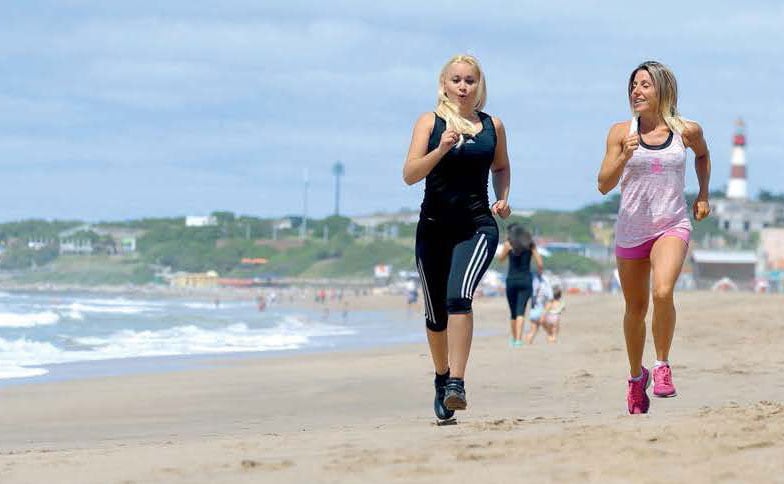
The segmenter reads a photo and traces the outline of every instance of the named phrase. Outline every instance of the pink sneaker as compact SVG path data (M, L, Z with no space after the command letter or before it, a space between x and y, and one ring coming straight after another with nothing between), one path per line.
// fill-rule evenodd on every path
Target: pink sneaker
M644 367L642 367L642 378L638 381L628 380L627 399L627 406L630 414L642 414L647 413L649 409L650 401L646 391L650 383L650 375L648 370Z
M676 390L672 382L672 373L669 365L661 365L663 366L654 367L653 372L654 388L653 392L655 396L664 398L677 396Z

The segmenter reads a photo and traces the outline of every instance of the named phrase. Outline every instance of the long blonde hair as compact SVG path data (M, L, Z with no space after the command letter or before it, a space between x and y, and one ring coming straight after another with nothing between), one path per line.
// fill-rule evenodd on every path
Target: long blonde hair
M463 134L475 135L482 129L476 127L471 120L467 119L461 115L457 106L453 102L448 99L444 86L445 84L447 71L450 66L457 63L465 63L475 68L478 73L478 81L476 99L474 110L479 111L483 108L486 102L487 94L485 76L477 59L471 55L461 54L453 57L445 64L440 73L436 107L435 112L446 121L447 128Z
M641 70L647 71L651 77L659 99L659 113L662 117L669 128L674 132L682 133L686 126L685 121L680 115L677 108L677 103L678 93L677 82L674 73L665 65L656 61L647 61L642 63L636 68L631 73L628 84L628 96L631 104L631 96L633 89L634 78L637 72Z

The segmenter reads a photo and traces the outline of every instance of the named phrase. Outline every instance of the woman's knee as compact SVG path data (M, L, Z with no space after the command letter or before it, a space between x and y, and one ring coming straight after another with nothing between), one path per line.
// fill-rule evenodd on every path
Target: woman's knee
M638 319L644 319L647 313L648 309L648 299L634 299L632 300L626 300L626 307L625 311L627 316L632 317Z
M673 299L674 287L669 284L655 284L652 293L652 298L655 305L664 303L665 304L671 303Z
M450 314L468 314L472 312L472 301L470 298L460 297L448 297L446 305L447 313Z

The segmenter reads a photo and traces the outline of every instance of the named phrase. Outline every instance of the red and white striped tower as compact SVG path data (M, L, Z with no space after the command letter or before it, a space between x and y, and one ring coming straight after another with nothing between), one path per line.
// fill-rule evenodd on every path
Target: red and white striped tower
M733 138L733 146L731 158L731 173L727 188L726 196L728 199L747 200L746 156L745 151L746 139L744 129L744 124L741 118L736 123L736 132Z

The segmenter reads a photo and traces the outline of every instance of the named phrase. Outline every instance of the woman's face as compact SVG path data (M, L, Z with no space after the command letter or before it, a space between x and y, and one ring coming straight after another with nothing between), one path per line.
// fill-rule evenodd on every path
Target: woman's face
M452 63L448 68L443 79L443 87L448 99L462 108L473 108L475 105L479 80L479 73L475 67L464 62Z
M658 112L658 96L652 79L649 72L644 69L639 69L635 74L632 82L632 86L630 98L630 102L633 110L639 114L646 113L654 113Z

